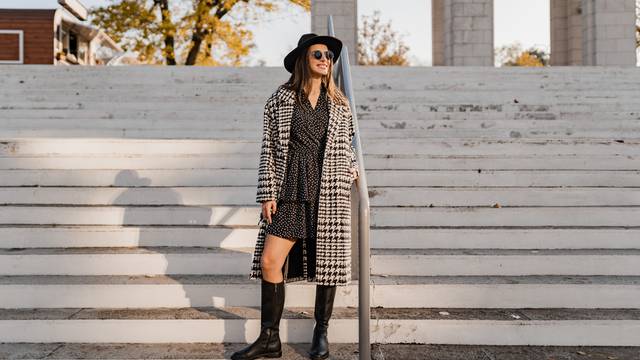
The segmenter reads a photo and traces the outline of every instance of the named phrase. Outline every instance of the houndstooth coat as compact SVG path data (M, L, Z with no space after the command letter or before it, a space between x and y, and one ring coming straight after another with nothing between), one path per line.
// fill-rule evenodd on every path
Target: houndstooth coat
M351 185L354 180L351 170L358 167L354 149L351 144L354 134L353 117L349 105L342 105L327 97L329 116L326 144L320 181L316 242L316 264L307 264L306 241L297 240L287 257L282 270L284 281L293 282L304 280L323 285L348 285L351 281ZM295 101L295 92L280 85L276 91L268 98L264 107L263 132L258 173L256 202L261 203L268 200L275 200L279 198L286 167L291 123ZM262 279L261 258L266 236L267 221L260 212L258 235L253 255L249 279ZM315 265L315 279L308 276L306 267Z

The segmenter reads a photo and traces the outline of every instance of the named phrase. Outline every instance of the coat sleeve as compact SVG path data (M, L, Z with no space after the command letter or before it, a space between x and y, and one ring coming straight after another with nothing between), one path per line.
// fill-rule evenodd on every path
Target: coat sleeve
M353 141L355 133L353 121L353 115L351 111L352 110L348 110L348 118L350 134L350 170L355 170L359 177L359 170L358 172L359 165L357 161L357 157L355 148L353 145ZM356 179L352 178L352 181Z
M276 150L275 144L276 136L274 126L275 125L272 101L268 100L264 107L263 120L263 128L262 139L258 172L258 178L256 198L256 202L261 203L270 200L275 200L275 193L276 189L275 178L275 163L274 154Z

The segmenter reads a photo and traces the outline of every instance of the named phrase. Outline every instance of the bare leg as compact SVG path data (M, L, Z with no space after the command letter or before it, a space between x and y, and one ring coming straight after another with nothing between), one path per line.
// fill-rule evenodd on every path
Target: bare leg
M268 233L265 241L265 245L261 259L261 264L263 279L273 283L278 283L283 281L282 267L289 252L296 242L280 237Z

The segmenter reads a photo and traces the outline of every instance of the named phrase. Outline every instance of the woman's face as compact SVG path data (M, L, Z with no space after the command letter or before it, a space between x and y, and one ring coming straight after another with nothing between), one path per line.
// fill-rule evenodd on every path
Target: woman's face
M308 48L307 53L308 61L310 69L312 76L326 76L329 72L329 67L331 61L326 58L326 51L328 51L328 47L324 44L313 44ZM314 52L318 50L322 53L321 59L315 59Z

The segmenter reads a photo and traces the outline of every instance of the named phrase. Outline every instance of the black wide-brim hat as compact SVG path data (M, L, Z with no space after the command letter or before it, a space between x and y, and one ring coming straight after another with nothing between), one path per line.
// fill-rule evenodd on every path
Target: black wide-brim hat
M342 41L335 37L324 35L318 35L314 33L309 33L301 35L297 47L290 51L284 58L284 66L288 72L293 73L297 58L311 45L321 43L326 45L334 54L333 63L335 64L340 55L342 48Z

